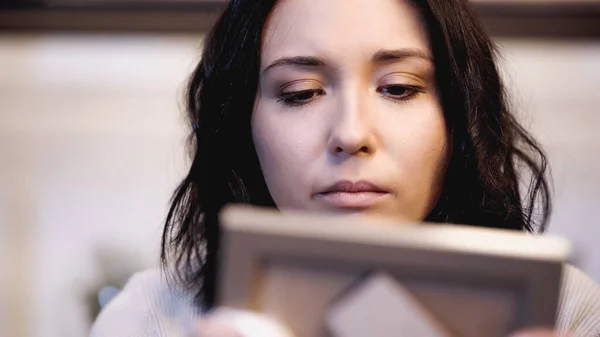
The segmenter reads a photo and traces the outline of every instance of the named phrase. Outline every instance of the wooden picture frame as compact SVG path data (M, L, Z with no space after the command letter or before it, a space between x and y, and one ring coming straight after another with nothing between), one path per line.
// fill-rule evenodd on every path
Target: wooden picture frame
M387 220L354 220L341 217L299 214L280 214L269 210L236 206L225 209L221 216L222 233L221 258L219 278L218 305L267 313L276 316L290 326L300 337L326 337L321 330L330 303L370 273L388 273L405 286L459 336L503 336L516 329L531 326L553 326L556 314L563 263L568 259L570 245L561 239L548 237L534 237L518 232L443 225L390 224Z

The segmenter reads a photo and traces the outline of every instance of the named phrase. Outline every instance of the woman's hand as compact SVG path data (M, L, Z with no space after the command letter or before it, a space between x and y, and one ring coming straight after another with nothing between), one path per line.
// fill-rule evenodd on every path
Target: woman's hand
M224 308L219 308L209 314L201 322L198 327L197 334L193 337L294 337L293 333L285 326L276 320L266 315L247 311Z

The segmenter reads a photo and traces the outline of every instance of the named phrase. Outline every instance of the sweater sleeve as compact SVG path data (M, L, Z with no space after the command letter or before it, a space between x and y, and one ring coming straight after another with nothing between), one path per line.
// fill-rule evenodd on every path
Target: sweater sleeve
M178 293L174 292L168 285L162 274L159 270L150 270L134 275L119 294L109 302L99 315L92 327L90 337L189 337L194 336L194 332L199 316L199 310L195 309L190 298L186 297L184 292Z
M568 333L572 334L576 337L600 337L600 285L581 271L572 266L566 265L563 271L563 280L557 318L556 327L561 333Z

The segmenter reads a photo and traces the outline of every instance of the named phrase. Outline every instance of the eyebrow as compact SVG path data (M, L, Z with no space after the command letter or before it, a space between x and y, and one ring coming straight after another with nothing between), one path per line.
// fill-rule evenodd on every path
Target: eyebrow
M395 50L380 50L373 55L372 60L373 63L379 63L391 61L399 61L411 58L416 58L428 61L433 61L432 57L427 53L418 49L397 49ZM276 60L264 69L263 74L274 68L282 66L313 67L322 67L327 66L327 62L322 58L311 56L297 56L293 57L284 57Z
M327 65L324 59L316 57L310 56L296 56L294 57L286 57L278 59L268 66L263 72L266 72L274 68L282 66L289 66L312 67L322 67Z
M374 63L378 63L390 61L398 61L410 58L415 58L422 59L428 61L433 61L433 58L427 53L419 49L397 49L395 50L381 50L377 52L373 55L372 62Z

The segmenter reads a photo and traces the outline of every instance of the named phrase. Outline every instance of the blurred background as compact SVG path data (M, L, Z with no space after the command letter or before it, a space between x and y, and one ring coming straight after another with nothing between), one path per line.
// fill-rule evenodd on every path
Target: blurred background
M157 265L162 223L171 193L186 169L185 136L181 98L186 78L198 60L203 36L223 7L223 1L181 0L47 0L0 0L0 337L85 337L99 307L98 296L120 288L131 274ZM593 0L474 0L474 6L503 53L502 69L524 123L538 137L550 155L555 187L555 209L548 232L568 237L576 247L576 264L600 282L600 226L596 211L600 206L600 112L600 2Z

